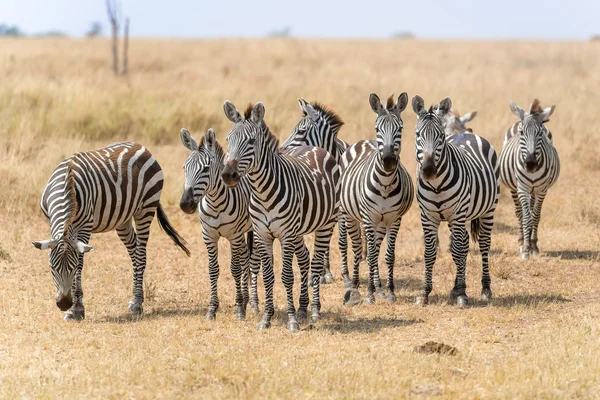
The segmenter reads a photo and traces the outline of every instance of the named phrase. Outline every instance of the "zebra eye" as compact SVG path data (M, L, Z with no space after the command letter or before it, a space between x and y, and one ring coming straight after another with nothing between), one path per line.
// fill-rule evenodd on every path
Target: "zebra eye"
M254 144L256 139L255 138L251 138L248 140L248 144L252 145Z
M205 165L202 169L202 172L206 172L209 168L209 165Z

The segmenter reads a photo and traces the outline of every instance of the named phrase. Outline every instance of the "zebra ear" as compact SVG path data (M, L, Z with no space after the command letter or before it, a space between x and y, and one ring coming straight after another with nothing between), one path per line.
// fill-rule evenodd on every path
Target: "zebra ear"
M213 129L209 128L206 133L204 142L208 148L212 151L214 149L216 142L216 135Z
M81 241L78 241L76 244L77 249L80 253L84 254L83 253L89 252L93 250L93 247L86 244Z
M440 102L438 106L438 109L441 115L445 115L449 113L451 109L452 105L451 99L448 96L441 101Z
M32 245L38 249L43 250L45 250L49 248L51 249L55 248L57 244L57 240L45 240L43 241L34 241L33 240Z
M240 114L237 110L235 106L230 101L226 100L224 103L224 112L227 118L231 121L235 123L236 123L242 120L242 118Z
M372 109L378 115L383 112L384 108L382 104L381 103L380 99L375 93L371 93L369 97L369 102Z
M519 107L514 101L511 101L510 104L510 108L513 113L514 114L521 120L523 120L525 115L525 114L524 110Z
M422 99L418 94L413 97L412 102L412 107L415 114L419 115L425 110L423 97Z
M306 110L309 117L315 122L318 120L319 116L315 109L313 108L311 104L307 103L306 104Z
M551 116L555 109L555 105L552 105L552 106L545 109L539 114L538 119L543 123L548 121L550 116Z
M257 124L260 124L263 120L265 112L264 106L261 102L257 102L254 106L251 113L251 120Z
M297 100L303 115L304 116L308 115L307 114L306 107L307 101L302 98L298 98Z
M403 92L398 98L396 106L397 112L399 113L403 112L406 108L408 103L408 96L406 92Z
M185 147L191 151L195 151L198 149L198 145L196 141L192 138L191 134L184 128L182 128L180 132L180 137L182 142Z
M473 112L468 113L460 117L460 121L463 125L468 122L475 118L476 114L477 116L477 111L473 111Z

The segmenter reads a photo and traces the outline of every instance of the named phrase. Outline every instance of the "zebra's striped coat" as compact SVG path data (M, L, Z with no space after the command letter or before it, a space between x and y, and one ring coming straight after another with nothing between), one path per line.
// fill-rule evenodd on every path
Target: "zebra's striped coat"
M482 257L482 296L489 299L492 295L488 260L494 214L499 198L499 184L496 152L489 142L481 137L467 132L446 138L442 121L439 117L448 113L451 107L450 98L443 99L437 110L425 109L423 99L417 95L413 98L412 107L418 118L415 144L417 163L417 199L419 203L425 243L425 283L422 295L417 299L418 303L427 304L429 295L432 289L432 273L437 253L438 229L441 221L448 221L452 235L451 250L457 271L454 287L450 294L451 299L455 299L458 305L465 305L468 301L465 278L466 260L469 247L469 236L466 229L466 222L471 220L471 230L474 240L478 241Z
M261 255L266 296L264 317L259 324L259 329L268 328L274 312L273 299L274 274L273 269L273 240L278 238L282 246L282 279L287 296L288 329L299 329L298 321L305 318L308 305L308 292L306 283L308 279L309 258L303 239L304 235L315 232L315 248L311 268L313 283L312 320L317 321L320 317L320 277L324 262L324 257L329 245L330 235L338 212L339 202L337 195L339 182L339 168L333 156L323 149L314 147L296 147L282 154L277 140L264 122L264 108L261 102L247 109L243 118L233 104L227 101L224 105L225 114L235 124L228 137L228 157L222 176L226 184L234 187L243 175L247 175L252 191L250 211L255 238ZM301 272L300 302L297 319L293 298L293 281L292 260L295 252Z
M231 256L230 268L236 284L236 315L238 319L244 319L246 314L246 305L250 301L252 311L258 313L257 276L260 265L259 255L252 248L252 229L249 213L249 206L251 190L247 179L242 179L235 188L228 188L220 178L224 166L225 154L212 129L208 130L198 145L187 130L182 129L180 134L182 142L191 152L184 165L186 179L183 193L180 202L181 209L188 214L198 211L202 227L202 233L209 257L209 274L211 290L209 307L205 318L211 320L215 318L219 305L217 285L220 270L218 262L218 242L221 237L225 238L230 242ZM252 294L248 294L248 284L249 268L252 272ZM246 232L249 236L248 245L244 236Z
M65 314L65 319L83 319L85 315L81 279L84 253L93 250L88 244L91 234L116 230L119 237L126 247L133 264L133 297L129 304L130 311L141 314L143 299L143 276L146 264L146 245L149 235L150 225L157 211L160 224L175 243L189 255L185 242L170 225L159 202L163 184L163 173L157 161L146 148L136 143L116 143L94 151L77 153L60 163L53 172L43 192L40 206L50 224L52 239L32 244L39 249L52 249L49 256L52 276L57 289L57 305Z
M553 112L555 106L542 109L537 98L530 107L530 112L526 113L512 101L511 110L520 120L508 129L502 150L499 157L501 180L510 190L519 224L519 239L521 258L526 259L532 254L539 254L538 241L538 229L543 202L548 191L558 179L560 172L560 162L557 151L552 142L552 135L550 131L544 124Z
M385 109L378 97L373 92L370 97L370 104L377 117L375 124L376 141L364 140L350 146L341 158L342 179L340 199L340 210L352 239L354 258L353 290L348 291L345 297L345 303L355 304L361 299L357 291L359 280L359 266L362 253L361 223L365 232L367 247L367 258L369 265L369 278L368 295L365 301L370 303L374 302L374 292L379 286L378 255L383 236L387 237L386 261L388 268L387 288L389 302L395 301L393 278L393 270L395 259L395 244L402 217L411 206L414 196L414 187L410 176L400 161L399 157L401 145L403 123L400 114L406 107L408 100L407 93L401 93L396 104L391 96ZM340 238L340 250L343 260L347 260L347 243L345 239ZM348 281L348 264L342 266Z

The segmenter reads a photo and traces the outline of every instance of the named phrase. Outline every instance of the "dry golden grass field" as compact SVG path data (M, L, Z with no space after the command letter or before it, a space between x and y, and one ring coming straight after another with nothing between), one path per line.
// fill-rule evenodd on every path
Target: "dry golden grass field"
M0 41L0 361L0 398L57 398L446 398L600 398L600 209L598 97L600 86L600 42L456 42L404 40L370 41L323 41L286 39L210 41L131 41L129 78L111 75L108 40L30 39ZM280 252L276 250L276 313L271 330L257 332L258 317L250 313L246 321L235 321L233 280L229 271L228 244L221 242L220 310L215 322L204 321L209 298L207 254L200 236L199 217L182 214L178 206L184 180L182 167L188 153L178 139L182 126L199 136L212 126L222 142L231 127L221 108L226 98L240 107L260 100L266 105L266 121L282 140L301 117L296 97L323 102L338 112L346 122L339 136L350 142L373 137L374 116L367 97L373 91L384 97L404 91L433 103L448 95L460 112L480 111L470 126L500 150L504 132L515 120L507 105L511 99L527 109L535 96L546 106L558 105L549 125L563 165L560 179L545 200L540 230L541 255L522 262L517 255L517 222L508 192L503 189L492 242L491 268L494 299L489 305L477 300L480 289L480 258L471 250L466 278L473 305L461 310L445 302L456 271L447 247L447 227L442 229L442 250L435 267L431 305L423 307L413 304L424 275L422 234L416 201L403 222L397 241L396 278L398 303L344 307L336 234L332 241L332 267L337 282L322 288L323 320L290 334L285 327L284 292L279 273ZM126 251L114 232L93 236L82 277L87 319L80 323L65 322L56 306L47 255L30 246L32 240L49 239L49 228L38 206L42 190L56 164L74 152L93 149L120 140L138 141L148 147L163 166L165 181L162 199L172 223L188 241L193 255L185 257L155 223L148 248L143 318L132 318L126 310L131 293L131 265ZM409 106L404 113L402 160L414 178L415 116ZM456 355L427 355L414 352L412 348L431 340L457 347ZM364 263L360 275L368 276ZM260 291L261 311L265 293Z

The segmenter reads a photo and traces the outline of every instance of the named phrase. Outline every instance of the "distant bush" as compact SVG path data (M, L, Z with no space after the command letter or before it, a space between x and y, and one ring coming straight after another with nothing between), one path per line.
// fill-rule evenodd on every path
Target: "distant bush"
M10 26L6 24L0 24L0 36L6 36L19 37L24 36L23 32L16 26Z
M411 39L415 38L415 36L412 32L406 31L403 31L395 33L392 36L392 38L401 39Z

